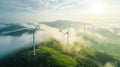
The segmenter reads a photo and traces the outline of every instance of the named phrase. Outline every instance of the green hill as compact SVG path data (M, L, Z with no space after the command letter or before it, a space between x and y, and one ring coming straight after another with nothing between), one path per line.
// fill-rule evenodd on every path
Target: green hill
M117 65L120 66L120 64L119 60L116 59L112 56L102 52L100 52L93 50L90 48L85 47L81 46L82 48L81 50L77 52L73 52L74 50L74 48L72 49L73 51L70 52L68 48L65 48L68 50L64 50L63 47L65 47L65 46L61 44L61 43L54 39L51 39L45 42L42 42L40 45L36 46L36 56L33 56L32 48L25 49L15 54L14 54L10 57L0 64L0 67L102 67L108 62L110 62L114 66L117 61Z

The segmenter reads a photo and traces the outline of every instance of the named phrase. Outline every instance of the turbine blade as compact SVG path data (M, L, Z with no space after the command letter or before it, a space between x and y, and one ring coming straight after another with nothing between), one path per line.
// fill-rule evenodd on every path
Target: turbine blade
M35 30L40 29L40 23L38 23L38 25L34 28L37 29Z
M26 29L28 28L20 28L22 29L12 30L14 31L2 32L1 34L5 35L6 34L19 31Z

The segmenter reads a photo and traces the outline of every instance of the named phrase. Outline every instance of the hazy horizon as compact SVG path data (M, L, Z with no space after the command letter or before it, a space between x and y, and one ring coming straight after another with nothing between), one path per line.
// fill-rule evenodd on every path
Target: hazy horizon
M5 0L0 0L0 21L9 22L34 22L49 21L53 21L61 19L62 20L78 21L81 22L87 22L104 23L119 23L120 21L120 7L119 0L87 0L28 0L10 0L11 1Z

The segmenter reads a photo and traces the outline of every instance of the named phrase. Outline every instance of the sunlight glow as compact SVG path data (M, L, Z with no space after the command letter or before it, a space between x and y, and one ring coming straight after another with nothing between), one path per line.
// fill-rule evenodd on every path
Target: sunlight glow
M104 5L100 3L95 3L91 5L91 9L93 13L97 14L101 14L102 13L104 9Z

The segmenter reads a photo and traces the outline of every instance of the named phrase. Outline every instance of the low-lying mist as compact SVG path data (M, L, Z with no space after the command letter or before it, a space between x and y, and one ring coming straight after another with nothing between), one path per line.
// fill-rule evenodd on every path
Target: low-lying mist
M0 58L6 55L16 52L25 48L31 47L32 45L32 34L28 34L26 33L21 36L0 36ZM44 29L42 30L38 30L35 34L36 44L42 42L42 41L46 41L50 38L54 38L61 42L61 43L66 45L67 44L66 40L67 42L67 37L66 39L67 35L65 33L67 32L67 28L66 30L59 31L61 30L55 28L49 27L45 25L41 25L41 29ZM76 36L75 30L73 29L71 29L70 32L69 40L69 44L73 44L74 42L78 42L79 41ZM82 44L82 40L84 39L80 38L81 39L80 41Z
M80 51L81 47L80 46L89 47L93 46L92 47L97 44L98 45L100 45L104 47L106 44L106 42L109 42L109 38L95 31L92 31L88 29L89 30L77 29L76 29L72 27L70 29L69 27L70 32L69 37L69 48L70 50L74 48L75 48L76 51ZM32 47L32 34L29 34L25 33L21 36L0 36L0 58L1 58L9 54L16 52L25 48ZM54 38L64 45L67 45L67 35L65 34L68 30L68 29L64 29L64 30L59 29L47 26L48 25L40 25L40 27L41 29L37 31L35 35L36 43L37 44L43 42L41 41L46 41L51 38ZM77 43L79 45L73 45ZM103 31L102 33L104 33Z

